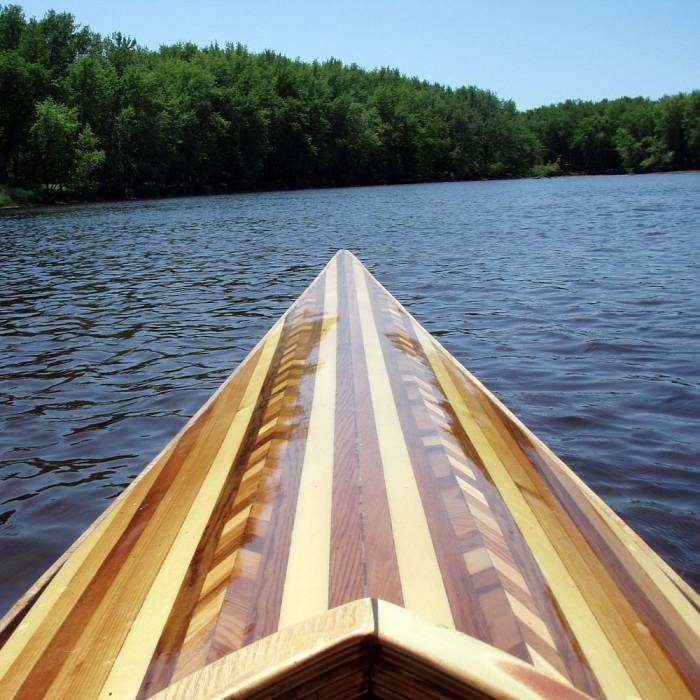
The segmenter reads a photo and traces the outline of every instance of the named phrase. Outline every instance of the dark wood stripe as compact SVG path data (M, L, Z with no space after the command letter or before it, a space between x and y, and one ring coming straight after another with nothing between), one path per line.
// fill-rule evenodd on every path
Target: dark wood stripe
M352 358L354 402L359 479L361 487L362 513L363 557L366 569L366 595L403 606L403 599L385 482L370 391L368 370L363 344L356 287L349 256L343 256L347 262L344 268L344 281L350 301L347 322L350 327L350 350Z
M348 322L350 303L347 283L350 261L345 255L338 260L338 320L336 374L336 394L330 553L329 608L367 596L366 571L363 558L362 505L355 403L354 380L356 372L353 364L351 327Z

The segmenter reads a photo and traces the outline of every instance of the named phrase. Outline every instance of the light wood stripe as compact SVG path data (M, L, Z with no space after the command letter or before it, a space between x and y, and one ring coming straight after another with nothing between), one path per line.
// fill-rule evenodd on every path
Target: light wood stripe
M283 323L280 319L266 337L261 356L218 453L176 539L163 564L136 618L102 689L100 697L105 698L132 697L137 693L193 555L201 538L219 494L240 446L248 426L280 338Z
M551 647L556 650L556 645L543 621L533 613L516 598L510 594L506 592L506 596L512 609L518 618L525 624Z
M634 698L639 696L639 691L582 595L544 530L498 456L488 442L471 414L443 364L442 358L433 346L433 341L427 333L415 320L411 319L418 337L444 392L454 409L460 423L482 458L485 466L508 505L515 520L544 571L555 598L581 645L582 649L606 695L611 698L621 697Z
M481 492L466 481L462 479L458 476L456 476L457 481L461 490L470 497L476 499L485 506L488 507L488 504L485 496Z
M321 335L315 384L297 504L293 527L279 619L279 629L287 627L328 610L330 563L331 518L336 386L338 285L336 256L327 269Z
M384 473L404 602L406 607L434 622L450 627L455 627L443 580L432 541L398 414L378 334L364 272L354 259L353 268L363 341L369 374L371 378L370 392L375 418Z

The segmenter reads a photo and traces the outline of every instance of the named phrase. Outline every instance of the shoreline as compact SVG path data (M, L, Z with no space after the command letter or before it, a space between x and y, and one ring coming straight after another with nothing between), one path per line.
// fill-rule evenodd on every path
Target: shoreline
M194 197L226 196L240 194L275 193L316 190L374 187L386 187L425 184L440 184L466 182L478 182L555 179L573 177L597 177L631 175L679 174L700 173L700 169L685 169L683 170L663 170L635 173L629 173L624 171L608 172L565 172L542 175L495 177L479 177L459 179L441 178L400 182L313 185L275 186L244 189L216 190L205 191L195 190L184 192L166 192L158 194L148 194L129 197L82 198L24 203L0 204L0 212L17 210L40 209L55 207L128 202L141 202ZM0 186L0 192L11 190L21 190L33 196L41 197L39 190Z

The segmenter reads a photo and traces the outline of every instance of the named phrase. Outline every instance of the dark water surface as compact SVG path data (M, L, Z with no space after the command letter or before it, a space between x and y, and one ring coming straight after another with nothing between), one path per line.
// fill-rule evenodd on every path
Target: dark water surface
M700 588L700 173L405 186L241 195L4 212L0 216L0 612L4 611L105 507L191 416L339 247L351 249L398 298L692 584Z

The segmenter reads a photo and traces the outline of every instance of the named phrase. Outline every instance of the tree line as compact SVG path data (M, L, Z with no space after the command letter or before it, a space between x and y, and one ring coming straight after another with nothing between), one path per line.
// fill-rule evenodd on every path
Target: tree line
M250 189L411 182L554 174L562 172L633 172L700 167L700 91L652 100L640 98L593 102L571 101L520 113L513 102L476 87L451 88L404 76L392 69L367 70L332 59L324 62L292 60L269 50L254 54L241 44L213 45L201 48L187 42L148 50L120 32L105 37L77 24L72 14L50 11L42 18L27 18L19 5L0 5L0 185L43 189L44 196L117 197L165 193L231 191Z

